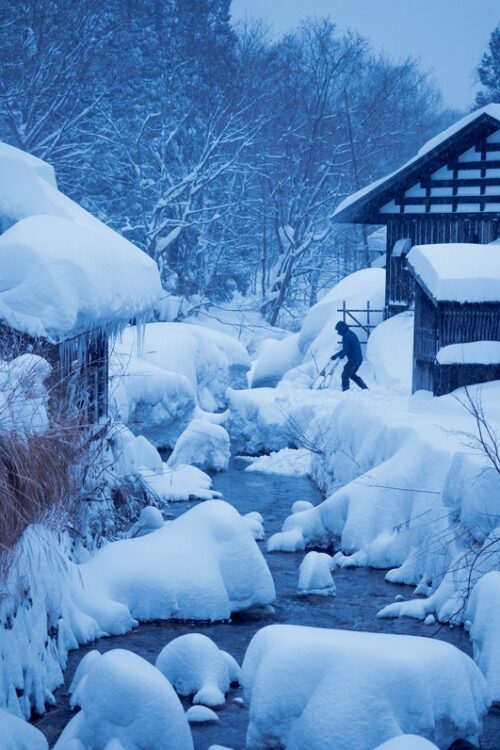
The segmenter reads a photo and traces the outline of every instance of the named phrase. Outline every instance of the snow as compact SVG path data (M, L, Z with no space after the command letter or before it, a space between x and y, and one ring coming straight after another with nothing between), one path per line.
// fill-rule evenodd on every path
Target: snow
M111 230L98 230L93 226L82 225L60 216L37 215L22 219L5 231L0 237L0 318L10 327L34 336L42 336L54 342L73 336L89 328L127 323L130 318L145 312L153 305L161 290L158 270L153 260L140 250Z
M199 705L191 706L186 712L186 717L189 723L203 723L218 722L219 718L217 714L212 710L205 706Z
M311 502L307 501L300 500L293 503L293 504L291 508L291 513L298 513L313 508L314 506Z
M228 432L220 425L212 423L206 419L193 419L177 440L173 451L167 463L168 467L175 468L183 464L189 464L197 466L202 469L220 471L225 470L228 466L230 455L230 444Z
M321 595L335 595L335 584L331 572L334 565L332 557L325 553L313 551L306 554L299 568L299 576L297 592L302 595L308 595L312 594Z
M245 700L249 705L250 718L247 736L247 748L262 750L282 745L287 750L325 750L333 746L338 750L371 750L386 741L405 733L417 733L440 747L447 747L458 738L477 738L481 731L481 722L489 703L486 683L480 671L469 657L446 642L413 636L355 632L284 625L271 625L260 630L253 638L247 650L243 665Z
M387 385L396 390L411 393L413 368L413 346L414 312L404 312L389 318L381 323L374 329L369 338L366 349L366 357L373 369L373 374L377 383Z
M311 454L309 450L302 448L296 449L284 448L279 451L262 456L258 458L245 468L245 472L256 472L266 474L274 474L290 476L307 476L310 472L311 458Z
M438 363L443 365L450 364L481 364L483 365L500 364L500 341L477 341L457 344L453 344L440 348L436 358Z
M94 628L99 634L122 634L134 627L138 622L162 619L225 620L233 613L254 606L270 604L275 598L274 585L267 565L247 525L235 509L223 501L213 500L194 507L173 521L166 522L163 527L143 537L113 542L100 549L90 561L78 566L73 573L73 600L80 610L90 618Z
M474 658L487 680L491 697L495 702L500 702L500 572L497 570L484 574L473 588L467 608L466 623L473 646Z
M194 416L196 405L196 395L191 383L184 375L162 369L146 361L118 354L115 347L110 357L110 414L116 419L126 424L135 432L140 432L159 448L173 448L177 439Z
M188 380L201 408L207 411L215 411L226 406L226 389L230 387L237 388L246 386L246 374L250 366L249 356L243 345L234 339L222 333L202 326L183 323L168 323L158 322L145 325L140 337L133 326L124 331L121 341L116 344L115 349L124 364L126 374L127 362L132 358L137 358L164 371L181 375ZM138 346L138 337L142 345Z
M150 750L193 750L193 745L189 726L180 702L168 680L154 667L138 655L122 649L115 649L93 660L85 676L85 683L80 692L81 711L70 721L54 746L54 750L93 750L97 748L110 748L124 750L136 750L141 747Z
M495 103L491 103L467 115L425 143L420 149L417 154L397 170L381 178L362 188L349 196L340 203L335 210L333 216L335 216L362 198L366 196L385 182L388 181L415 163L422 157L434 149L443 145L446 141L483 114L487 114L499 121L500 127L500 105ZM467 177L471 176L468 172Z
M404 734L393 738L373 749L376 750L439 750L435 744L422 737L412 734Z
M160 528L164 525L164 520L161 511L157 508L153 506L146 506L141 509L138 521L134 523L127 534L128 538L133 538L146 535Z
M466 243L440 244L414 246L407 257L407 263L436 301L451 301L460 303L495 302L500 301L500 258L497 248L493 245L486 245Z
M266 346L263 352L256 361L252 369L252 373L250 382L250 386L254 388L258 387L275 386L287 371L300 364L303 358L300 346L300 334L292 334L279 341L273 339L269 340L269 346Z
M211 707L222 706L225 702L225 697L232 682L241 683L241 676L240 669L232 657L225 652L221 651L211 639L201 633L189 633L175 639L165 646L157 658L155 666L160 670L171 683L178 694L188 697L192 696L192 703Z
M2 739L2 750L48 750L48 744L43 734L38 730L23 720L4 710L0 709L0 736Z

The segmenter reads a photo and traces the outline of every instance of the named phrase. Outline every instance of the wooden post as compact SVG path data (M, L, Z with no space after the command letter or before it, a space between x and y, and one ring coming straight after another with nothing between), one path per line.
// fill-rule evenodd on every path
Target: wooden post
M367 340L370 334L370 303L371 302L367 301Z

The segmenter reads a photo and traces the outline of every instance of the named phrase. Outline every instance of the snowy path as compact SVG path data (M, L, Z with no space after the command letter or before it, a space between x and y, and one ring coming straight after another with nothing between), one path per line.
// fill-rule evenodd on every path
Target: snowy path
M472 645L462 628L451 629L447 627L426 626L420 621L406 618L380 619L375 616L381 607L392 602L398 593L408 599L414 589L406 586L390 584L384 581L384 572L367 569L342 569L335 572L337 598L313 596L298 597L296 593L298 569L304 553L273 553L266 556L275 581L278 596L275 616L247 615L235 618L234 622L207 625L183 623L155 623L143 625L128 635L100 640L96 646L101 653L114 648L127 648L154 662L161 648L175 638L189 632L202 632L211 637L219 647L229 652L241 663L248 644L257 630L272 622L276 622L428 636L434 634L470 654ZM238 470L238 462L234 462L230 470L214 477L214 485L242 514L258 510L264 517L266 537L279 530L294 501L306 499L316 504L321 499L317 490L307 479L247 473ZM220 720L217 724L193 725L192 729L196 750L207 750L212 743L243 750L248 719L247 709L232 701L241 695L241 690L231 690L224 708L219 713ZM66 689L82 656L94 646L90 645L71 654L66 675L66 687L57 693L58 705L35 724L45 733L51 747L71 716ZM497 750L500 733L500 713L491 712L486 718L481 750ZM182 513L191 504L184 503L173 506L174 513Z

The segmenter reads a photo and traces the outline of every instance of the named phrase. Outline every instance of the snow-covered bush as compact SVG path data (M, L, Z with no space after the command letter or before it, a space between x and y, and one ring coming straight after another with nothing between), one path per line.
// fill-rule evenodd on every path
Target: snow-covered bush
M333 560L331 556L325 553L313 551L306 554L299 568L299 577L297 590L299 594L306 595L314 594L319 595L334 595L336 587L332 576Z
M206 706L222 706L225 702L225 696L229 690L231 683L240 683L241 679L240 668L231 656L218 648L212 640L203 634L195 633L189 633L173 640L163 648L156 661L155 665L167 678L179 694L183 696L193 696L192 700L193 704L202 704Z
M121 634L135 626L137 621L177 619L216 620L228 619L232 613L257 605L267 605L275 599L274 585L268 567L247 525L233 507L222 501L210 501L192 508L176 519L144 537L113 542L100 549L90 561L79 566L73 576L73 598L80 610L86 614L96 630L102 634Z
M341 750L372 750L382 743L403 733L417 733L441 747L447 747L458 738L477 738L481 731L482 718L488 710L489 700L485 680L472 660L453 646L441 641L417 637L301 627L289 625L273 625L261 629L253 638L247 650L243 665L243 680L250 716L247 738L248 750L283 747L287 750L325 750L328 746Z
M130 651L116 649L94 659L86 671L84 685L79 691L79 703L82 709L67 725L56 744L54 750L93 750L98 747L116 750L136 750L141 747L150 750L193 750L193 746L190 729L181 704L168 680L148 662Z

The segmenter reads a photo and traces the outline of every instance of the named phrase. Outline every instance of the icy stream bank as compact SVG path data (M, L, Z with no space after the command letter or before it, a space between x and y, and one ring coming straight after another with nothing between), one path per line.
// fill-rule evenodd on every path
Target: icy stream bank
M436 632L436 627L425 626L422 622L411 619L381 620L376 615L381 607L393 601L396 595L411 597L413 588L384 582L383 572L363 568L338 570L335 574L337 597L296 596L298 568L304 553L274 553L266 556L274 578L278 596L275 615L253 617L248 615L236 617L231 624L221 623L203 626L198 623L153 623L142 626L128 635L100 640L96 646L101 653L116 648L129 648L153 663L164 645L180 635L190 632L203 632L241 662L249 642L258 629L273 622L430 636ZM316 504L322 499L314 486L307 479L240 472L235 461L230 470L214 477L215 488L242 513L257 511L263 514L267 536L278 530L292 503L298 500L309 500ZM213 743L239 749L243 748L248 720L248 710L232 700L241 696L240 690L230 691L225 707L219 713L219 723L192 726L195 748L205 750ZM66 677L66 688L58 692L56 707L36 723L45 734L51 747L72 714L68 704L67 688L77 665L88 648L71 653ZM482 738L482 750L496 750L500 733L500 713L490 713L485 719L485 732ZM471 642L463 629L444 627L438 630L436 637L448 641L467 653L471 653ZM175 512L183 512L188 505L174 505Z

